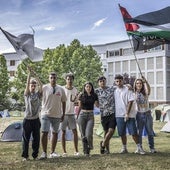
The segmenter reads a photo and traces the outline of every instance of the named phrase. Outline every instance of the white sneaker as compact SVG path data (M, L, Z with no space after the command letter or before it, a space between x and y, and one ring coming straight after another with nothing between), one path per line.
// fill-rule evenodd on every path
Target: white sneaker
M47 153L45 152L43 152L40 157L39 159L42 160L42 159L46 159L47 157Z
M150 152L153 153L157 153L157 151L153 148L154 149L150 149Z
M145 152L142 147L138 147L136 151L135 152L135 153L143 155L145 154Z
M67 153L63 153L62 157L67 157L69 155Z
M120 152L121 154L126 153L128 153L128 150L126 148L122 148Z
M80 153L78 152L76 152L75 151L74 156L80 156Z
M50 154L49 157L50 158L56 158L60 157L60 154L59 154L55 152L54 152Z

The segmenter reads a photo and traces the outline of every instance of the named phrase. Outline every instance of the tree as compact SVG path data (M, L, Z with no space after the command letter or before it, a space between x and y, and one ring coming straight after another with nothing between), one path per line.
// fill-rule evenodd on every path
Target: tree
M10 88L9 87L9 78L8 74L6 61L4 56L0 55L0 88L1 86L0 91L0 110L2 110L7 109L9 105L8 94Z

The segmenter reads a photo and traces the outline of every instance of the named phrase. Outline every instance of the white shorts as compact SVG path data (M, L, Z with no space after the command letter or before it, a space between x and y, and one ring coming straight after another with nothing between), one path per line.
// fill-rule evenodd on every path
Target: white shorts
M77 126L76 125L75 115L65 115L64 118L63 122L61 124L61 130L66 130L67 126L69 130L70 128L71 130L76 129Z

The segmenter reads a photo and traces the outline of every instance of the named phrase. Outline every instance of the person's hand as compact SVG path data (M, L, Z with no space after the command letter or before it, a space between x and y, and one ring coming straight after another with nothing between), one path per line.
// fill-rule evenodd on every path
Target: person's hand
M129 120L129 114L126 113L124 119L125 122Z

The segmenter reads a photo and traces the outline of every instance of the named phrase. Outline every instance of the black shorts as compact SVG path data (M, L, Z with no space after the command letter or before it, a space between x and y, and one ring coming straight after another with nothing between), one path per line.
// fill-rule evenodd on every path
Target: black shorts
M109 128L114 129L116 128L116 119L113 113L112 115L101 117L101 123L103 127L104 131L108 131Z

